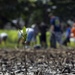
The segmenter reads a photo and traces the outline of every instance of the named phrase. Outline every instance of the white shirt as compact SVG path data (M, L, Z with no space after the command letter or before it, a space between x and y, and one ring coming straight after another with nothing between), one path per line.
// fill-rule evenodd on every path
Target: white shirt
M0 34L0 38L2 38L6 36L8 36L7 33L4 32Z
M27 35L29 32L33 32L35 30L32 28L26 28ZM20 30L18 33L18 37L20 38L23 33L23 30Z
M26 28L26 32L28 32L26 33L31 32L35 30L32 28Z

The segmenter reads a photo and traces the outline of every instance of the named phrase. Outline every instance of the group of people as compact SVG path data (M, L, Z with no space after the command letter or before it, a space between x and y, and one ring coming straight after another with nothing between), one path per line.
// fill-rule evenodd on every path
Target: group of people
M51 13L49 16L50 16L50 26L48 26L43 22L39 23L38 21L36 24L32 25L32 27L28 28L26 28L27 36L27 38L24 44L27 45L28 48L30 45L30 43L32 39L36 42L36 37L38 34L38 33L42 34L39 36L40 40L41 47L47 48L45 47L47 47L46 36L46 32L49 31L50 31L51 36L50 37L50 41L49 39L50 43L50 47L53 48L57 48L57 41L59 44L59 46L63 46L61 45L67 46L68 43L70 43L70 39L74 39L73 38L75 39L75 22L71 28L71 26L67 24L66 26L66 30L65 33L66 31L65 35L65 39L63 41L63 29L61 23L61 21L59 17L55 16ZM18 42L20 42L21 37L20 37ZM19 32L20 36L21 36L21 34L23 33Z
M51 25L50 30L51 34L50 43L52 48L57 48L57 41L61 47L62 46L64 45L65 46L69 45L67 44L70 43L72 38L73 42L75 42L74 39L75 41L75 24L74 22L72 26L71 27L68 23L66 26L65 37L63 37L63 31L64 33L63 29L64 30L62 26L61 21L59 17L55 16L52 14L50 14L50 23ZM62 39L65 38L64 40Z
M40 45L38 46L37 44L36 46L37 40L36 38L39 33L42 34L38 37L40 38L40 42L42 47L46 47L46 37L47 25L43 22L39 23L38 21L37 23L32 25L31 27L26 28L27 38L26 36L26 41L22 40L23 29L22 31L21 29L18 33L18 38L19 36L18 43L22 42L21 43L27 47L30 47L31 41L34 42L35 45L33 46L38 47L40 47ZM23 42L24 42L24 43L23 44Z
M57 16L56 16L51 13L49 16L50 16L50 26L46 24L43 22L38 22L38 21L30 27L26 28L26 32L27 36L26 35L26 40L23 40L23 35L22 37L23 31L24 30L19 30L18 35L18 48L20 43L21 44L25 46L27 48L29 48L31 44L31 42L34 42L34 47L37 48L41 47L46 48L47 46L47 38L46 33L47 31L50 32L50 39L49 40L51 49L52 48L57 48L57 41L59 44L59 46L63 46L61 45L67 46L68 43L70 43L70 41L75 41L75 24L74 22L72 26L71 27L68 23L66 26L65 36L64 38L63 36L63 27L61 23L61 19ZM6 33L1 33L0 36L0 44L2 41L6 41L6 40L8 36ZM36 38L39 33L40 33L39 37L40 41L40 45L38 45L36 44L37 40ZM63 37L64 39L63 41Z

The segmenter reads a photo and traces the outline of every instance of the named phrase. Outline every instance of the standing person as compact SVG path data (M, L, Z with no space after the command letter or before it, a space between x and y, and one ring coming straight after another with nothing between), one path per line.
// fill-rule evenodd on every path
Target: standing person
M71 29L71 38L75 40L75 23L74 23Z
M31 28L35 29L34 30L34 36L33 40L35 43L36 45L37 43L37 39L36 38L39 32L38 24L36 23L34 24L32 24Z
M71 29L71 34L70 41L70 45L73 47L75 47L75 23L73 23L73 25Z
M57 40L59 44L62 44L62 33L61 22L59 18L60 17L55 16L52 14L50 14L50 20L51 28L50 26L51 35L50 40L50 44L52 48L56 48L57 47L56 44Z
M70 43L70 39L71 31L71 27L68 23L66 30L66 37L64 41L63 40L63 45L67 46L67 43Z
M42 23L39 25L39 30L41 34L40 37L40 42L42 47L46 48L47 44L46 42L46 38L47 26L44 22L40 22Z

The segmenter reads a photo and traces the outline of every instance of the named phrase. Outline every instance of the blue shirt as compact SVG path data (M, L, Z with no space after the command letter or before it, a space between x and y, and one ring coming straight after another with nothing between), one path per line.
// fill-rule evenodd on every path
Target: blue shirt
M70 37L71 29L69 26L66 30L66 37Z
M50 24L53 25L54 25L54 31L57 32L61 31L61 28L60 21L59 17L53 17L52 19L51 17Z

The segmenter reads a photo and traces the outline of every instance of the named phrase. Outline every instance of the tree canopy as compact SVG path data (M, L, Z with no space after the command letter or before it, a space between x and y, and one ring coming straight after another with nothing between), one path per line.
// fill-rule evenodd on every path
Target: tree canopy
M51 12L52 12L56 15L60 16L63 20L68 20L66 19L72 18L73 19L75 15L74 12L75 10L74 9L75 7L74 0L0 0L0 28L4 28L3 27L7 22L11 22L11 20L21 17L23 18L26 23L26 25L34 23L36 20L41 21L45 21L48 25L49 23L49 18L48 14Z

